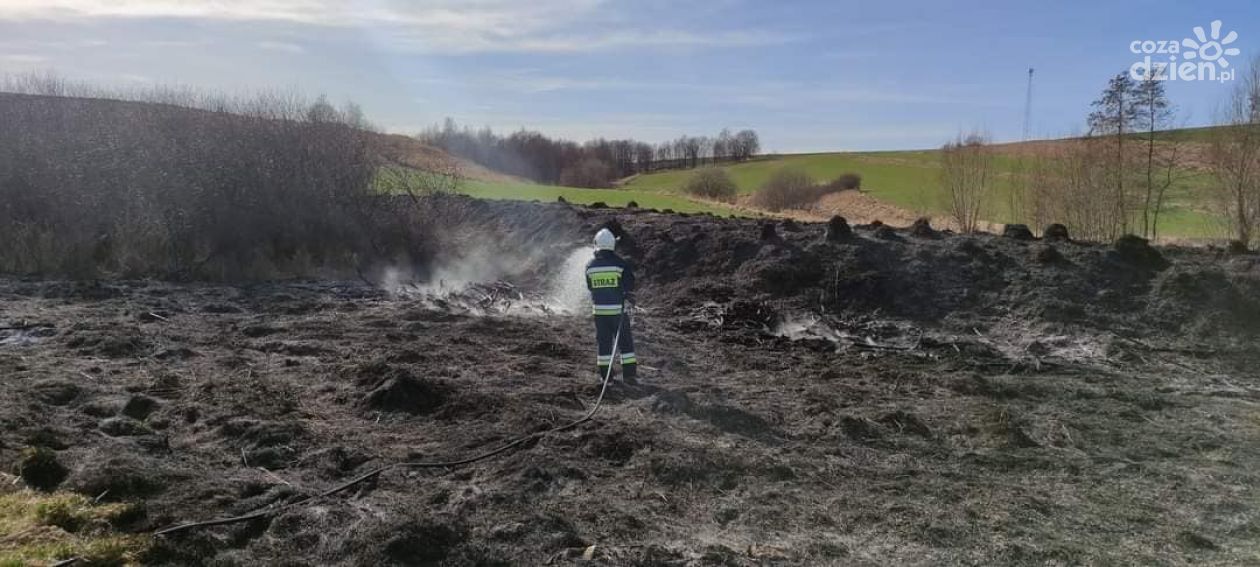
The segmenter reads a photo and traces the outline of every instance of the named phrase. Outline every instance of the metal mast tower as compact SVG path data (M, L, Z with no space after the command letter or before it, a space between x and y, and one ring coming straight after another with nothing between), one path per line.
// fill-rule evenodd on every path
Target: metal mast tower
M1033 89L1033 81L1034 69L1030 67L1028 70L1028 79L1025 104L1022 137L1022 141L1026 141L1030 138L1031 118L1031 109Z

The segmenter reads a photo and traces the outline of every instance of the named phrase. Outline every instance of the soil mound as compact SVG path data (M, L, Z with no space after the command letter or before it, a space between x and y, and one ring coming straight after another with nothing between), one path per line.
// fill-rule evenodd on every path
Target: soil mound
M415 376L409 370L383 362L379 362L362 366L357 371L357 382L366 392L359 402L359 407L366 410L397 412L419 415L430 414L442 407L449 399L450 387L439 381L431 380Z
M108 501L119 501L150 496L167 488L173 479L162 466L150 459L131 454L110 455L106 454L96 454L77 465L66 481L67 486L72 490L91 498L98 498Z
M1160 252L1151 247L1148 240L1134 235L1125 235L1117 239L1114 245L1114 256L1121 261L1138 268L1156 271L1166 269L1170 265Z
M149 351L152 347L144 337L141 330L134 328L124 328L99 331L71 331L72 337L67 344L70 348L77 348L82 354L101 356L107 358L124 358L137 357Z
M1052 245L1046 244L1034 248L1033 253L1033 259L1037 262L1043 264L1055 264L1065 262L1066 258Z
M1178 266L1161 273L1154 281L1152 288L1151 312L1165 320L1194 320L1199 331L1209 329L1243 331L1251 333L1260 332L1260 279L1229 272L1218 267L1203 269L1189 269Z
M439 565L450 559L454 551L467 537L466 529L460 527L457 522L445 521L441 518L428 518L415 514L400 517L396 516L376 517L352 525L332 552L335 557L352 560L353 565Z
M33 389L36 396L42 401L47 404L55 406L63 406L69 404L73 401L80 395L82 388L76 384L68 381L54 379L36 383Z
M842 241L852 237L853 233L851 228L845 218L837 215L832 217L828 222L825 237L829 241Z
M1030 241L1035 239L1035 238L1031 230L1024 224L1006 224L1003 229L1002 236L1006 238L1023 241Z
M909 230L911 235L917 238L935 239L940 237L939 232L932 228L929 219L924 217L915 220Z
M148 418L160 405L158 401L148 396L142 395L133 395L126 403L121 410L124 415L131 418L142 421Z
M1043 237L1046 241L1053 242L1068 242L1071 240L1066 226L1059 223L1054 223L1047 226L1043 232Z

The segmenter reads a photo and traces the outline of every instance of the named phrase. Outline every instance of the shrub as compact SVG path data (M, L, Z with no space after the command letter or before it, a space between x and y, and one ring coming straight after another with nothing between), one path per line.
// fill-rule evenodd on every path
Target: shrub
M560 174L560 184L572 187L597 188L610 188L613 175L612 169L607 163L594 158L589 158L566 168Z
M733 202L737 194L737 186L730 176L724 169L716 168L704 168L693 173L682 189L687 193L699 197L727 202Z
M994 155L987 139L978 133L965 136L960 134L955 140L944 145L940 153L941 165L941 183L949 210L963 233L976 232L993 185Z
M0 272L96 277L103 276L223 279L251 279L309 275L352 275L366 263L405 261L421 263L430 243L420 208L399 199L383 197L372 184L378 165L374 134L361 129L361 115L332 108L321 100L312 105L292 97L269 96L250 99L217 99L208 95L171 93L145 94L144 102L0 92L0 268Z
M789 168L784 168L775 172L771 177L752 197L752 203L756 206L773 211L779 211L784 209L805 208L814 203L826 190L815 185L814 180L806 173L800 170Z
M861 187L861 178L860 174L850 172L841 175L828 183L827 187L835 191L848 190L859 190Z

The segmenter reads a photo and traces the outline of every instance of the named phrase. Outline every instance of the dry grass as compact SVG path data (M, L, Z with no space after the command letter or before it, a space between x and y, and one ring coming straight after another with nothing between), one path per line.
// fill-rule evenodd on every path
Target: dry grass
M61 492L49 494L16 488L7 475L0 475L0 521L0 566L7 567L77 558L84 564L103 566L135 564L152 543L147 536L119 533L111 526L135 513L134 506L125 504L98 504L81 495Z
M156 98L162 103L0 93L0 121L6 132L0 139L0 243L0 272L62 275L84 278L108 276L218 279L227 280L326 275L343 277L371 263L413 259L426 253L427 234L417 212L400 210L397 200L382 199L371 184L379 162L372 143L375 135L358 125L362 119L318 101L312 104L293 97L274 96L216 101L208 97Z

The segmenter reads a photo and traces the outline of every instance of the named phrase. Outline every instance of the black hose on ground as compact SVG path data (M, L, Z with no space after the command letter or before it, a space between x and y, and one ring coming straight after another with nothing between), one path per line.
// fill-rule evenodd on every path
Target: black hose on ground
M593 407L579 419L539 432L520 437L492 450L463 459L441 462L401 462L384 465L360 475L350 480L316 494L278 506L265 507L239 516L181 524L156 531L154 535L162 536L194 529L245 522L269 516L284 511L313 503L351 488L390 470L408 468L416 469L431 468L447 468L467 465L491 458L533 440L550 434L572 429L592 419L601 406L612 374L613 364L609 363L607 374L603 378L599 395ZM613 340L613 357L616 357L625 310L624 305Z

